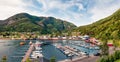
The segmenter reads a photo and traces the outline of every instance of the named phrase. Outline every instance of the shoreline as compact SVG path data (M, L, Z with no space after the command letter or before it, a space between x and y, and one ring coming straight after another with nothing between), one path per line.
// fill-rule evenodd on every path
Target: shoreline
M23 39L18 39L6 38L0 38L0 40L25 40Z
M36 39L38 38L34 39L22 39L18 38L14 39L10 38L0 38L0 40L82 40L80 39L51 39L53 38L49 39ZM84 41L84 40L83 39L83 41Z

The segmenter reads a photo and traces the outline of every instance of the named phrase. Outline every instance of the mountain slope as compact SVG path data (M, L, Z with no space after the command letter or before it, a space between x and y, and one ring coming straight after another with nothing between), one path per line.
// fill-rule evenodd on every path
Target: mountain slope
M76 27L75 25L69 22L64 21L59 19L57 19L53 17L39 17L30 15L26 13L20 13L15 15L13 16L12 16L9 18L5 20L1 21L0 22L0 30L1 32L6 31L12 31L17 32L15 31L20 32L33 32L38 31L42 34L48 34L54 32L59 32L68 30L69 28L73 28L72 29Z
M81 32L83 34L90 34L90 35L95 37L98 38L102 38L103 39L107 37L109 39L120 39L120 9L116 11L116 12L109 16L94 23L89 25L83 26L80 27L75 30L77 30Z

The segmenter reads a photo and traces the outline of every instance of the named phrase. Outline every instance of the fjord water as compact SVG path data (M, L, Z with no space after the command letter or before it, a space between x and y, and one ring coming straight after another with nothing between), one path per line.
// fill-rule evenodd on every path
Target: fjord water
M31 40L26 40L26 45L20 46L19 43L24 40L0 40L0 58L2 58L2 56L7 56L8 62L21 62L22 57L24 56L26 51L28 50L29 46L29 41ZM83 47L77 46L70 43L69 44L69 40L68 42L60 40L59 42L54 43L50 45L48 45L42 46L42 53L44 57L44 58L49 60L51 57L55 56L57 61L67 59L67 56L62 53L64 52L62 52L54 46L56 44L67 45L75 48L81 51L86 52L91 54L96 53L99 51L97 50L89 50ZM37 40L32 40L33 43L37 42L35 41ZM79 41L77 42L81 42L83 41ZM38 40L36 41L41 41L39 40ZM46 41L51 41L49 40L48 40ZM73 40L72 42L74 42Z
M15 61L20 62L21 62L22 57L25 53L26 50L27 52L27 50L29 46L29 45L20 46L19 43L24 40L0 40L0 59L4 56L8 57L7 58L7 61L10 62L17 62ZM23 50L24 50L24 51L23 52Z
M24 56L26 51L28 50L29 46L29 41L31 40L27 40L26 43L26 45L20 46L19 43L24 40L0 40L0 58L2 58L2 56L7 56L8 61L11 62L21 62L22 57ZM56 46L51 45L47 45L42 47L43 52L42 53L46 60L47 58L48 60L52 57L55 56L57 60L63 60L67 58L66 55L65 55L60 51L56 48L54 47ZM36 40L33 40L31 41L35 43Z

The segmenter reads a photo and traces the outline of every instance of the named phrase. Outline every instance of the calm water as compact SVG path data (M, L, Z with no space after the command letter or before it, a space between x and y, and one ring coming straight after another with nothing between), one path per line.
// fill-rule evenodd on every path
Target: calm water
M29 47L28 42L29 44L29 40L26 41L26 45L22 46L19 45L19 43L23 40L0 40L0 58L2 58L2 56L7 56L8 61L11 62L21 62L22 57L24 56L26 51L27 51ZM84 52L86 52L92 54L96 53L99 51L97 50L89 50L83 47L77 46L70 43L73 42L73 43L76 42L82 42L80 41L58 41L60 42L56 43L50 45L42 46L42 50L43 52L42 53L46 60L47 58L48 60L52 57L55 56L57 61L66 59L67 58L66 55L65 55L58 49L53 45L57 44L60 44L64 46L65 45L67 45L75 48ZM32 40L32 42L35 42L37 40Z
M22 58L22 57L25 53L26 50L27 52L27 50L29 46L29 45L20 46L19 43L23 40L0 40L0 58L2 58L2 56L7 56L8 62L20 62ZM27 41L27 43L28 43L28 42Z

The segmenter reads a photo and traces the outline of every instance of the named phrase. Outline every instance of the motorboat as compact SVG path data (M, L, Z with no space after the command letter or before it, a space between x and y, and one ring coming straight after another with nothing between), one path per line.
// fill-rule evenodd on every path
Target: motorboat
M42 53L39 51L33 51L31 57L31 58L35 58L33 59L43 57Z
M35 45L37 46L41 46L43 43L44 42L36 41Z
M31 42L30 40L29 45L32 45L32 41Z
M40 51L41 49L42 51L42 48L37 46L35 46L35 49Z
M98 50L101 48L97 47L93 47Z
M25 42L23 41L19 43L21 44L19 45L25 45Z
M65 54L69 54L71 52L67 50L64 51Z
M41 43L38 41L36 41L35 45L35 49L32 53L31 58L35 58L33 59L43 57L42 53L40 52L42 52Z
M42 42L36 41L35 45L35 49L40 51L41 50L42 50L41 46Z

